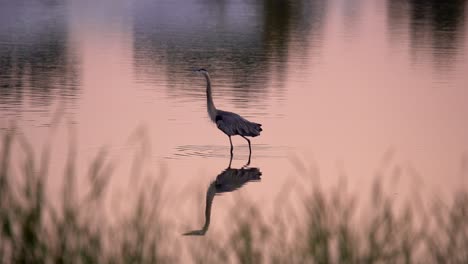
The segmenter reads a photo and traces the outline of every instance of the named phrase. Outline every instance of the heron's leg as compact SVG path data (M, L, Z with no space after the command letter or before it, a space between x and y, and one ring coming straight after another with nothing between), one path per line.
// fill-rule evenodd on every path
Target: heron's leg
M251 144L249 139L244 136L241 136L246 140L247 140L249 148L249 157L251 153Z
M229 137L230 145L231 149L230 147L231 160L232 159L233 151L233 144L232 143L231 136L227 136Z
M243 168L248 167L250 165L251 157L251 152L249 152L249 155L247 163L241 168Z
M248 161L246 165L244 165L244 167L248 166L250 164L251 156L251 144L249 139L244 136L242 136L243 138L247 140L249 147L249 154Z
M232 152L231 152L229 165L228 168L231 168L231 165L233 157Z

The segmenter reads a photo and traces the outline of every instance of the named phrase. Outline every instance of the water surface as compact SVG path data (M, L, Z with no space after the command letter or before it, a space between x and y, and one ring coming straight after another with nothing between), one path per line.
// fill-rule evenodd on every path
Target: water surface
M382 161L389 152L404 175L418 175L431 189L449 192L462 182L462 166L468 151L468 74L466 1L364 0L336 1L236 1L187 0L174 2L167 0L103 1L98 4L85 1L1 1L0 17L0 127L3 131L15 122L36 147L40 148L50 134L54 114L60 108L64 116L53 139L54 158L51 163L50 189L59 189L70 138L76 138L79 171L86 172L89 163L103 146L116 164L111 190L116 193L132 188L142 179L132 174L132 161L143 159L149 171L166 176L168 216L174 218L179 233L202 225L205 190L229 164L229 141L207 117L204 79L192 73L191 69L201 67L208 69L212 78L215 104L221 109L235 112L264 125L262 135L253 139L252 167L261 170L262 180L216 198L213 208L210 228L220 228L236 195L244 196L267 210L274 207L275 199L285 186L300 184L301 160L306 168L317 167L322 183L332 183L343 171L351 185L358 189L369 185ZM232 168L241 168L248 159L248 146L242 138L236 136Z

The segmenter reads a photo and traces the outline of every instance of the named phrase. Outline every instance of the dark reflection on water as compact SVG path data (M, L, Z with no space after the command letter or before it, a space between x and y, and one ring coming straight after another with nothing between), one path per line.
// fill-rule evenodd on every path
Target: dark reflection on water
M61 2L47 1L2 1L0 11L0 107L2 111L12 111L21 113L25 103L41 109L49 105L57 98L75 98L77 93L79 78L77 67L76 55L72 53L67 41L68 36L67 21L65 5Z
M430 0L387 0L388 26L394 38L399 41L402 29L409 28L410 45L413 58L422 52L432 53L437 67L440 69L453 66L453 61L463 46L465 23L465 13L467 4L467 0L450 0L446 1Z
M362 18L363 5L362 7L363 1L364 0L345 0L347 1L343 1L342 14L343 12L343 20L345 24L347 35L353 35L358 23L359 23L361 16Z
M210 183L206 193L205 214L205 222L201 230L194 230L186 233L183 235L204 235L208 230L210 224L211 216L211 211L212 205L215 195L234 191L240 188L249 182L253 182L260 181L262 174L258 168L248 167L250 160L246 165L239 169L231 168L232 157L231 155L229 166L218 175L214 181Z
M281 88L288 68L288 58L303 58L307 51L310 34L319 38L321 34L310 31L321 32L325 13L326 1L269 1L265 0L251 1L209 1L191 0L178 5L171 1L137 1L134 13L134 51L136 73L139 79L150 81L162 71L167 75L168 81L167 92L170 96L191 95L204 96L204 90L193 84L193 77L189 70L196 67L206 67L215 78L215 88L232 95L235 104L240 107L246 107L250 104L254 104L269 94L267 89L271 74L275 74L278 80L273 86ZM321 42L315 38L314 42Z

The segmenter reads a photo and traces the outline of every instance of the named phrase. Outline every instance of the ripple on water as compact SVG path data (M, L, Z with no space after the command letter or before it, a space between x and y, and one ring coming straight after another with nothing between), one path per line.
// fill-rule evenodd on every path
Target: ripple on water
M214 158L221 158L225 159L230 157L229 146L219 145L182 145L175 147L175 151L171 154L165 157L167 159L181 159L189 157ZM291 149L290 147L282 146L273 146L265 144L256 144L252 146L252 151L255 158L281 158L286 156L286 152ZM235 146L234 149L235 154L233 158L235 160L243 160L248 158L249 151L247 145L243 146Z

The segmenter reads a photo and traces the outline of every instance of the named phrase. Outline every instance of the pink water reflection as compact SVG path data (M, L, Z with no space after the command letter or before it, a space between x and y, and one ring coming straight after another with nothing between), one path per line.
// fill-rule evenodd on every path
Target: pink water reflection
M262 183L247 185L231 196L225 195L215 201L212 223L214 229L222 222L235 195L242 195L268 209L285 185L299 185L302 181L297 168L291 160L298 158L319 168L322 181L326 184L334 183L341 170L345 171L351 186L358 189L369 185L385 153L390 150L407 176L414 168L431 190L450 191L462 182L460 175L462 160L468 148L467 102L468 62L466 33L459 33L457 52L451 58L449 67L441 70L434 53L443 51L424 47L416 50L410 45L412 36L408 27L390 33L385 4L363 0L351 29L342 11L345 6L336 2L327 3L326 16L321 17L320 30L311 30L304 39L287 38L285 47L264 51L269 57L258 63L260 77L252 81L247 92L238 92L235 82L252 79L237 75L248 74L245 69L231 70L230 58L220 58L223 64L215 64L212 76L215 102L220 108L236 112L264 125L262 135L253 139L252 165L262 171ZM168 212L182 232L188 226L198 226L201 220L194 216L202 206L194 208L194 200L203 199L203 190L229 163L229 140L209 122L205 107L203 77L182 73L183 69L212 63L213 58L195 58L199 65L190 65L192 58L182 58L178 63L170 62L170 53L135 48L142 39L135 35L132 8L118 2L111 7L90 8L75 2L70 8L68 42L78 58L80 81L80 94L71 115L65 115L64 124L71 123L78 142L78 169L82 174L101 146L107 146L110 156L116 163L111 189L118 194L132 187L131 162L140 144L128 139L140 127L146 138L146 168L157 176L161 166L167 167L167 201L174 201L173 209ZM49 180L52 189L59 189L69 136L66 126L62 124L54 141L54 157ZM35 146L40 146L48 134L48 128L37 126L49 118L27 110L18 121ZM235 151L234 167L240 167L246 162L248 149L243 139L234 137ZM237 45L262 46L262 38L255 38L257 31L245 25L244 40ZM177 41L185 42L183 30L191 31L189 24L179 32L178 23L168 35L175 34ZM275 52L283 50L287 56L275 56ZM238 24L228 19L226 28ZM160 60L150 59L153 53L161 56ZM227 11L236 12L240 4ZM282 32L293 35L293 29ZM145 57L151 62L144 65ZM291 19L292 28L297 21Z

